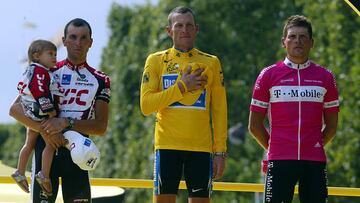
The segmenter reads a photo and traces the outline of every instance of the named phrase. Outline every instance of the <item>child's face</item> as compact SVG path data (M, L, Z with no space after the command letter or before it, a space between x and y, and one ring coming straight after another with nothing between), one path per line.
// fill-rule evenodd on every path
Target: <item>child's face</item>
M43 65L44 66L49 69L54 67L56 64L56 58L57 52L54 50L46 50L42 52L41 53L39 56L39 60L38 58L39 63Z

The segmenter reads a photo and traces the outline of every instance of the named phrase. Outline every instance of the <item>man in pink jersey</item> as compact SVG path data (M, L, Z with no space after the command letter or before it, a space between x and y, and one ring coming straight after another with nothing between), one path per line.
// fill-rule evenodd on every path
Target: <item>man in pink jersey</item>
M312 35L312 27L310 21L304 16L295 15L288 18L287 22L283 29L282 46L286 49L287 55L285 59L262 70L258 77L254 86L250 109L249 124L249 130L258 143L267 151L268 159L264 197L264 202L292 202L294 187L298 181L299 187L299 195L301 203L321 203L327 201L327 183L326 160L324 145L331 141L336 132L339 108L338 94L334 77L330 71L319 65L309 60L309 54L314 42ZM269 122L269 131L265 128L264 123L266 114Z

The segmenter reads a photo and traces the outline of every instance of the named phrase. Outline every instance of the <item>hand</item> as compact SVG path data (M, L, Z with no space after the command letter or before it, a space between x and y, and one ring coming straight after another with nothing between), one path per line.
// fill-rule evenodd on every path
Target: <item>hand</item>
M67 119L63 118L49 118L41 123L43 129L46 133L51 135L59 133L67 127Z
M213 161L213 178L214 180L217 179L221 178L223 175L223 174L225 167L225 160L226 158L222 156L214 156Z
M44 133L45 134L41 134L43 138L46 143L51 145L54 149L56 149L64 145L65 143L65 139L62 133L60 133L52 134L52 135Z
M207 83L207 76L205 75L203 76L201 75L204 70L204 68L200 68L195 70L196 71L191 72L191 67L188 67L183 73L181 77L181 79L185 84L188 91L192 91L200 89L203 89Z

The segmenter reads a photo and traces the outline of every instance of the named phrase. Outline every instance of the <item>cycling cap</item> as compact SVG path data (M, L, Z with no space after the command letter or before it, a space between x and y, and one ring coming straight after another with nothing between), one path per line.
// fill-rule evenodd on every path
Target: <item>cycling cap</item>
M75 131L66 131L64 134L65 140L66 138L66 143L65 147L70 150L71 157L74 163L78 165L81 169L86 170L93 170L96 168L100 161L100 153L94 142L89 138L86 137Z

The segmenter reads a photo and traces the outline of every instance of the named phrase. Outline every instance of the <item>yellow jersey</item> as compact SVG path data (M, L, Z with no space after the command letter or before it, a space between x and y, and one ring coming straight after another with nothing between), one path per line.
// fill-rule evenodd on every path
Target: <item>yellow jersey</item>
M223 74L219 59L215 56L204 53L194 48L187 52L181 52L174 48L171 48L166 50L154 53L149 55L146 61L142 78L141 88L140 103L142 113L146 116L156 112L155 139L155 149L168 149L189 151L210 152L226 152L227 148L227 105ZM204 64L212 71L211 79L208 78L208 83L194 104L186 105L180 102L184 96L176 83L176 79L180 74L189 64L194 62Z

